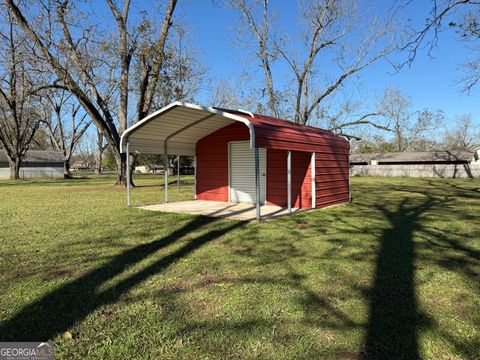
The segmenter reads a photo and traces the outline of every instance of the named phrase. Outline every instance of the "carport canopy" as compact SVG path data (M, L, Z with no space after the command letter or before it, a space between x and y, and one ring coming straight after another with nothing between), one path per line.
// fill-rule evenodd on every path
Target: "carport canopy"
M125 152L127 156L127 205L131 206L130 185L130 168L129 153L145 153L171 155L185 155L194 156L197 141L211 133L235 122L242 122L249 128L250 138L250 147L255 150L256 211L256 217L260 220L260 202L259 198L260 188L258 150L255 146L255 137L254 128L248 119L236 115L235 112L244 114L253 118L253 114L241 111L227 112L220 109L179 102L174 102L147 117L128 129L122 134L121 143L121 152ZM165 202L168 202L168 159L165 155L164 160L165 186Z
M288 151L287 162L287 177L288 211L291 212L291 151L300 151L313 153L324 151L325 147L332 147L340 149L344 152L349 150L349 145L347 140L340 138L328 131L313 127L297 124L291 122L241 110L233 110L202 106L181 102L175 102L153 113L129 128L122 134L120 148L121 152L127 154L127 166L130 167L129 154L136 153L194 156L197 142L202 138L224 127L236 122L240 122L248 126L250 138L250 148L254 150L255 160L256 206L257 219L260 219L260 202L259 147L283 150ZM165 202L168 202L168 157L164 156L165 180ZM130 207L130 168L127 172L127 202Z
M250 147L255 148L255 139L254 128L250 121L244 117L220 109L179 102L175 102L153 113L128 129L122 134L121 143L121 152L127 152L127 141L128 143L128 153L162 154L194 156L197 141L211 133L235 122L242 122L249 128L250 136ZM253 113L243 112L248 116L253 118Z

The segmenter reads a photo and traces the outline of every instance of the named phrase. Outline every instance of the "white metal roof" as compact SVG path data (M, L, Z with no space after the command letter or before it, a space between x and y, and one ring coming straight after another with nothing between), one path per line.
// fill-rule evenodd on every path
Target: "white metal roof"
M126 144L128 140L130 153L142 153L163 154L164 150L165 140L167 143L167 153L173 155L194 155L197 141L207 135L221 128L238 121L243 123L249 128L250 134L250 145L253 149L255 141L254 127L247 119L218 109L180 102L175 102L153 113L129 128L122 134L121 141L121 152L126 152Z

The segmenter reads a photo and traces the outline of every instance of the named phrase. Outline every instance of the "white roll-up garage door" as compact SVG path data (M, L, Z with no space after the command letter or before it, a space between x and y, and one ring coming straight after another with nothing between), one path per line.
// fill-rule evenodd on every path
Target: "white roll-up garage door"
M250 145L249 141L237 141L229 143L229 164L230 202L239 203L246 203L255 204L255 159L254 150L250 149ZM259 152L260 184L260 202L264 205L266 196L266 150L260 147Z

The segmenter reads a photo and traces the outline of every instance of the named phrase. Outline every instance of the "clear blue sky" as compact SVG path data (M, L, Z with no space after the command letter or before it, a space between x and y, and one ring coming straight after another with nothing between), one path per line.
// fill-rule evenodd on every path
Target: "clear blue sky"
M385 87L397 87L411 97L413 109L420 110L424 108L445 110L447 117L453 118L456 114L471 113L476 119L480 118L479 97L480 93L477 88L469 94L461 93L455 81L462 75L459 66L469 55L467 47L457 39L453 31L447 31L441 34L438 48L433 52L434 58L429 58L425 51L421 51L412 66L396 73L388 62L382 60L361 72L359 81L365 94L364 100L367 104L382 95ZM246 67L244 62L246 50L234 43L236 28L239 22L238 14L227 6L216 6L209 0L191 0L187 1L179 1L179 14L192 30L193 43L200 55L202 61L208 68L208 76L229 79L235 78ZM276 13L278 27L291 34L297 23L296 1L271 1L271 6ZM403 15L415 24L420 24L427 15L430 1L419 0L407 9ZM385 1L369 1L370 11L383 11L382 7L389 4ZM207 97L206 91L200 91L199 102L206 101ZM396 55L391 60L399 60ZM281 66L275 69L281 71Z

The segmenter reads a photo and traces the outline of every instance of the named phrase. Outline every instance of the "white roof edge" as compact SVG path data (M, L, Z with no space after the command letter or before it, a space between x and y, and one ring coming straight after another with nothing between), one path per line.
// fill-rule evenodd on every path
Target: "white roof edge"
M255 117L253 113L249 111L241 109L237 109L237 111L244 113L248 115L253 118Z
M188 103L184 102L176 101L154 112L138 122L126 129L121 136L120 149L121 153L125 152L126 141L129 135L134 132L145 124L152 120L156 117L169 110L176 107L181 107L205 111L220 116L236 121L242 122L249 128L250 136L250 147L253 149L255 146L255 135L254 128L250 121L242 117L210 107L207 107L195 104Z

